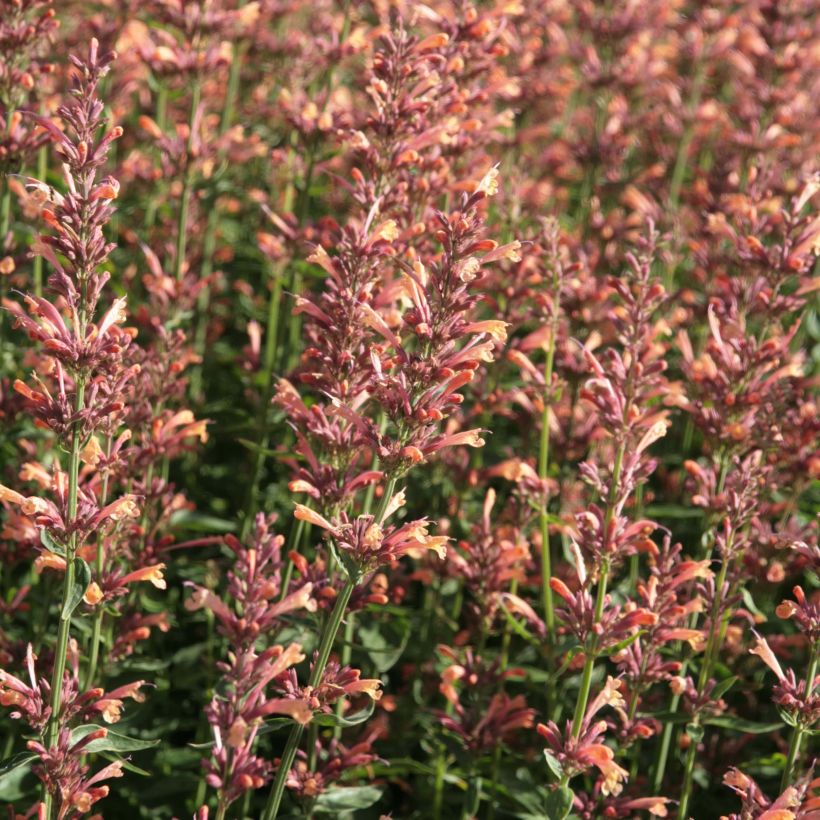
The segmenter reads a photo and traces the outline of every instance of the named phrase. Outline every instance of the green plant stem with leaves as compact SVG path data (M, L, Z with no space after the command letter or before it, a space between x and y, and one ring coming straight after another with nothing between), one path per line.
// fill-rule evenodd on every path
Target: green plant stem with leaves
M433 811L433 820L441 820L443 806L444 782L447 766L446 747L443 741L436 757L435 768ZM463 586L459 586L455 598L449 619L457 624L462 608L464 597ZM454 709L453 704L448 700L445 706L445 715L452 716Z
M553 303L544 371L543 409L539 445L538 470L539 479L545 487L549 472L550 440L550 409L556 396L553 392L553 382L555 346L560 316L560 278L557 265L553 271L552 287ZM547 630L548 649L553 652L555 644L555 623L552 590L550 586L551 570L551 556L549 530L548 498L546 493L539 511L539 524L542 549L541 580L542 607ZM499 671L503 674L508 667L511 636L509 624L505 624L502 640ZM497 780L503 746L499 743L494 750L490 777L492 794L497 793ZM547 685L547 712L554 701L554 676L550 676ZM488 820L494 820L496 806L493 800L488 810ZM513 579L510 592L517 594L517 580Z
M789 748L781 782L781 792L785 791L792 784L795 777L795 767L800 755L803 739L809 727L797 721L793 728ZM820 642L810 648L811 654L805 680L805 700L809 699L812 695L814 687L814 681L817 675L820 658Z
M554 359L560 316L560 280L558 264L554 262L552 288L553 301L551 315L551 324L544 371L544 386L542 419L539 446L538 473L544 495L539 512L539 523L541 543L541 585L542 605L547 633L547 662L549 667L553 667L552 658L556 645L555 621L553 595L550 583L552 572L551 550L549 532L548 494L546 489L549 472L550 442L550 410L558 394L553 392ZM555 702L555 678L551 674L547 679L546 696L546 708L548 713Z
M344 638L341 652L340 661L343 668L351 663L353 643L355 638L355 612L350 612L345 624ZM373 503L375 483L371 483L367 488L361 514L369 515ZM387 415L382 411L379 426L383 435L387 425ZM378 455L374 453L371 462L370 470L378 469L379 460ZM343 710L343 701L339 700L336 706L336 714L341 718ZM339 738L343 727L339 723L334 729L334 737ZM389 494L385 495L387 501L394 490L396 481L392 481ZM292 562L289 562L289 567L292 567ZM386 502L384 497L382 503Z
M53 672L51 681L50 716L45 735L45 746L50 749L56 744L59 733L63 682L69 638L72 611L79 599L74 600L76 596L76 552L79 545L77 535L72 533L67 544L65 557L66 565L60 608ZM67 523L72 524L77 517L79 481L80 455L82 444L79 426L75 426L72 435L68 474ZM76 381L75 411L79 413L84 406L85 394L85 375L77 374ZM51 792L45 792L46 820L50 820L54 807ZM84 322L80 320L79 335L84 336Z
M99 657L103 621L105 612L101 601L97 606L94 615L89 657L89 662L84 689L89 689L95 681ZM95 558L95 578L99 579L102 577L104 556L104 534L98 531ZM100 496L100 506L103 507L107 503L109 482L109 473L107 469L103 475ZM110 457L112 442L111 435L107 439L106 454L106 460Z
M356 578L348 578L337 599L333 610L324 628L316 660L309 681L309 687L316 688L320 683L349 601L356 584ZM302 724L293 724L279 763L276 776L264 810L260 820L274 820L278 815L287 779L298 749L304 729Z
M580 736L582 725L588 702L591 689L591 685L595 662L597 658L597 653L594 647L586 654L580 685L572 720L572 736L576 739ZM594 614L594 623L598 623L602 616L607 591L609 571L609 563L605 559L601 568L601 576L598 584Z
M720 615L722 600L722 591L725 584L729 567L733 538L730 532L715 585L715 596L711 608L709 633L698 680L697 691L701 695L710 678L719 647L722 622ZM690 736L690 744L688 748L684 766L684 772L679 809L679 817L686 819L692 792L694 769L702 726L700 714L696 713L687 728L687 732Z
M43 290L43 258L37 254L33 261L33 270L34 292L37 297L41 297ZM38 150L37 161L37 179L46 182L48 171L48 147L44 145Z
M358 581L358 576L348 575L327 622L324 627L317 655L309 681L309 686L312 690L320 684L349 601ZM302 724L294 724L290 733L278 767L276 776L264 810L260 820L275 820L278 814L287 779L298 749L304 729ZM376 518L377 522L382 523L396 484L396 478L391 478L387 481Z
M580 734L589 699L595 663L598 656L598 648L595 640L592 645L586 648L584 665L572 721L572 737L577 740ZM620 488L621 473L626 446L626 439L620 442L616 452L607 500L603 532L609 534L615 513L615 501ZM601 562L593 620L594 625L599 623L603 614L609 580L610 564L609 558L605 556ZM565 774L561 780L561 786L567 786L570 778ZM631 402L627 402L625 417L627 416Z
M672 739L675 729L675 722L671 720L665 723L661 737L661 741L656 764L653 771L652 783L653 791L659 792L663 784ZM720 470L716 492L719 496L723 491L728 473L729 459L727 452L722 451L719 457ZM671 699L669 709L671 715L676 714L680 705L681 695L676 693ZM684 677L691 659L687 657L683 662L679 675ZM713 537L706 551L706 557L711 558L714 541ZM693 614L690 619L689 626L693 628L697 625L697 614Z

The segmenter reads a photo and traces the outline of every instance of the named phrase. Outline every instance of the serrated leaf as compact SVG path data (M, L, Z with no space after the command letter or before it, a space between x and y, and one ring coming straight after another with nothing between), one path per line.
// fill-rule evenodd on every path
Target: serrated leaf
M336 788L330 789L319 796L313 807L314 813L336 813L346 811L354 811L368 808L376 803L380 798L382 793L381 789L371 786L358 786L360 787Z
M72 614L82 599L88 586L91 581L91 570L89 565L81 558L76 557L73 559L74 575L74 583L64 604L61 613L61 620L69 620Z

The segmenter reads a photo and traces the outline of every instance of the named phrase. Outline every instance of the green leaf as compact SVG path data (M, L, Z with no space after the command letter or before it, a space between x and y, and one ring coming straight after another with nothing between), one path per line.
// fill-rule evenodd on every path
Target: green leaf
M101 757L111 762L119 761L125 770L132 772L141 776L152 776L152 773L141 768L132 763L127 759L122 758L116 755L108 753L101 753Z
M544 754L548 766L556 779L561 779L563 776L563 770L561 765L557 758L552 753L545 749Z
M744 587L741 591L742 598L745 606L754 616L762 621L766 621L767 619L766 615L757 607L749 590Z
M546 816L551 820L563 820L568 816L573 804L574 795L571 789L567 786L560 786L551 792L546 801Z
M22 752L0 763L0 793L4 802L22 799L26 793L26 789L22 782L25 777L30 773L30 764L37 759L36 755L26 752Z
M739 680L739 676L732 676L718 683L711 692L711 698L715 700L720 698Z
M236 531L237 527L236 522L210 515L188 510L183 510L173 514L171 521L172 528L176 529L217 534Z
M244 438L238 438L237 441L244 447L254 452L260 453L267 457L279 460L295 457L292 453L266 448L255 442Z
M40 539L43 546L51 552L61 556L65 557L66 553L65 547L54 540L47 530L41 528L40 533Z
M381 789L371 786L361 786L345 788L334 788L325 792L318 797L313 807L314 813L333 813L365 809L375 804L381 797Z
M500 607L510 626L518 635L528 642L536 644L540 644L540 641L527 630L525 626L516 619L502 602Z
M267 721L259 728L258 735L274 732L287 727L292 727L294 722L291 718L281 717L276 717ZM204 748L212 746L213 742L206 744L187 744L194 748Z
M345 727L350 727L361 724L370 718L374 712L375 702L371 700L365 708L347 718L338 716L334 713L314 715L313 722L320 726Z
M389 670L398 662L408 643L411 631L409 621L390 621L389 623L375 624L371 626L361 626L358 631L364 648L379 674L383 674ZM387 639L394 636L397 640L392 642ZM391 632L398 632L398 635L390 635ZM384 633L388 632L388 638Z
M88 564L81 558L76 557L73 559L74 575L74 583L64 604L61 613L61 620L69 620L72 614L80 602L91 580L91 570Z
M659 505L651 505L646 508L646 516L651 519L686 519L703 518L703 513L701 509L674 505Z
M132 738L109 729L106 736L93 740L84 748L84 752L89 753L109 752L124 753L143 750L157 746L161 740L143 740ZM75 729L71 734L71 742L75 743L93 732L105 727L93 724L86 724Z
M719 715L704 719L704 723L710 725L733 730L746 734L767 734L783 728L781 722L764 724L730 715Z
M467 815L471 817L477 815L481 800L482 777L478 776L474 776L469 779L467 791L464 801L464 809Z
M704 735L704 728L699 723L691 722L686 725L685 731L688 737L695 743L699 743L702 739Z
M12 772L18 769L27 767L29 763L36 759L37 755L27 752L21 752L0 763L0 778L7 776Z
M639 630L606 650L606 654L610 656L614 655L621 651L632 644L642 635L646 634L646 630Z

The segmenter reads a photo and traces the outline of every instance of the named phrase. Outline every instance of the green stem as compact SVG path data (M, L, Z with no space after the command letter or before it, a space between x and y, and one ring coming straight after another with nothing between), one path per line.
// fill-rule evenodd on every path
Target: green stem
M352 656L352 648L355 635L355 612L351 612L346 619L343 640L343 644L340 656L340 662L342 667L349 666ZM341 698L336 705L335 712L338 717L342 717L344 704ZM333 734L336 739L340 738L342 733L342 725L335 726Z
M309 686L315 689L320 683L334 642L356 583L354 579L349 578L338 597L328 622L323 632L317 658L310 677ZM280 760L275 779L264 810L260 820L274 820L278 815L287 779L298 749L304 727L300 724L294 724L289 735L284 751Z
M552 402L552 385L554 365L555 343L558 322L559 288L558 274L556 269L553 276L553 290L555 302L553 306L552 326L548 346L544 372L545 383L543 401L542 421L539 450L538 473L544 487L548 477L550 446L550 409ZM555 623L552 590L550 586L551 570L551 562L546 489L543 497L539 517L542 557L541 565L542 569L542 604L550 648L555 645Z
M38 254L35 257L33 263L33 271L34 291L36 296L41 297L43 288L43 257ZM37 170L38 179L43 182L47 182L48 164L48 148L44 145L38 150Z
M676 724L670 720L665 723L657 759L653 774L653 791L659 792L663 784L672 739ZM729 459L726 452L721 452L719 459L719 477L716 491L718 495L723 492L728 473ZM669 711L673 716L678 711L682 695L674 694L670 702ZM690 659L685 657L679 675L685 678ZM690 617L689 626L694 627L697 623L697 614ZM711 556L712 545L706 551L706 558Z
M281 303L283 272L280 265L272 271L273 287L269 301L265 335L265 348L263 362L261 401L258 419L258 447L254 455L252 471L252 479L248 489L248 495L242 529L242 534L245 538L250 531L256 506L258 488L263 472L265 452L268 448L270 437L269 422L270 416L269 407L272 396L273 373L277 351L277 342Z
M94 616L90 650L90 657L84 689L90 689L95 679L99 657L104 610L103 601L97 604ZM104 553L104 538L102 532L97 532L97 539L95 561L95 579L99 583L102 577ZM100 507L106 506L108 495L109 473L106 468L102 481L100 500ZM106 459L110 456L112 440L109 435L106 450Z
M710 677L715 654L719 643L718 638L720 631L718 617L720 613L722 590L724 586L729 566L729 557L732 545L732 536L730 532L718 577L715 586L715 591L711 611L710 630L698 680L697 694L702 694ZM692 793L694 770L698 744L695 740L691 738L684 765L684 778L682 783L678 817L686 819ZM691 722L696 726L700 725L700 714L695 714Z
M688 154L694 135L694 123L690 120L686 127L679 145L670 186L668 202L669 210L673 213L677 212L679 201L688 161ZM701 63L696 70L694 78L688 107L690 118L694 116L702 95L705 78L705 73Z
M689 152L695 131L694 124L694 117L701 98L704 85L705 73L701 64L697 66L688 107L690 115L690 120L686 126L679 145L669 191L669 196L667 204L669 212L674 216L678 213L680 196L689 159ZM670 254L670 260L666 268L664 284L667 291L671 292L674 286L676 258L674 254Z
M793 728L788 754L782 777L780 790L782 794L792 784L796 764L799 758L801 746L807 727L800 723L799 720ZM813 650L806 675L805 696L806 702L812 696L814 685L814 680L816 676L820 659L820 643Z
M281 579L280 590L280 601L286 597L293 571L293 560L292 562L287 554L284 558L285 562L285 568ZM293 550L298 553L303 539L303 534L307 528L307 523L302 519L297 519L293 530L293 534L290 542Z
M588 703L594 667L597 655L597 642L593 638L592 645L587 647L583 671L572 722L572 737L577 740L581 734L583 720ZM607 537L611 530L611 523L615 514L615 502L619 490L621 473L626 446L625 440L620 443L616 452L607 500L603 531ZM605 555L601 563L593 620L594 625L600 622L605 604L610 570L609 558ZM561 784L566 785L570 778L565 774Z
M11 191L8 181L8 175L4 174L2 178L2 194L0 198L0 260L4 257L7 250L11 250L6 244L11 222ZM6 325L5 316L6 310L1 310L0 315L0 352L4 345L5 329ZM14 113L14 107L10 105L5 113L6 121L6 135L11 133L11 124ZM6 295L7 285L7 276L0 276L0 300Z
M187 233L191 194L194 182L191 155L193 150L195 121L201 98L201 80L198 76L193 83L191 105L189 119L189 131L187 143L186 160L177 226L177 238L174 277L177 281L181 280L183 271L187 245Z
M576 739L580 736L582 725L588 702L596 657L594 649L586 654L580 687L573 716L572 736ZM602 567L600 580L598 585L594 615L594 623L598 623L602 616L608 584L608 574L609 566L606 560Z
M168 91L167 86L160 81L157 95L156 112L156 122L160 132L164 133L166 124ZM145 212L144 223L146 229L152 228L156 220L156 215L158 208L158 201L155 195L149 202Z
M446 746L442 741L437 755L434 787L433 820L441 820L443 801L444 777L447 769ZM458 587L449 618L457 625L463 605L464 595L463 585ZM445 706L445 712L446 716L452 716L454 709L453 704L448 700Z
M660 747L653 776L653 792L658 792L662 786L669 754L673 732L673 723L670 721L665 724L661 739ZM681 697L679 694L674 694L670 702L670 711L674 716L679 708Z
M375 516L375 520L380 524L382 524L384 520L387 507L395 491L397 481L395 477L390 477L388 480L383 493L378 510Z
M202 391L203 361L206 345L211 288L207 282L213 271L213 260L216 244L216 236L219 213L214 200L208 212L203 244L201 279L206 282L199 294L197 302L197 322L195 332L194 348L200 361L191 374L191 391L194 398L200 400ZM247 48L247 42L242 42L231 64L219 131L220 137L224 137L232 124L236 98L239 91L242 61ZM220 163L224 161L224 149L219 156Z
M0 253L4 252L6 248L6 236L9 230L10 220L11 190L8 183L8 175L4 174L2 178L3 180L3 188L2 199L0 199ZM6 136L10 135L14 113L14 106L10 105L5 113L5 132Z
M497 794L497 781L503 748L499 741L494 748L490 776L491 789L492 795L487 814L487 820L493 820L496 809L495 795ZM504 692L504 678L509 662L509 651L511 640L511 629L507 622L503 633L499 664L499 691ZM518 590L518 579L513 578L510 587L511 594L515 595Z
M50 716L45 738L45 745L49 750L56 745L60 728L60 716L63 682L70 631L71 613L67 611L67 604L72 594L75 583L75 571L74 562L76 551L79 545L76 534L72 534L66 547L66 567L61 600L57 639L55 650L53 672L51 682ZM81 442L79 424L75 423L72 437L68 476L67 524L72 526L77 516ZM79 413L84 405L85 383L84 378L77 376L76 383L75 412ZM45 794L46 810L46 817L50 819L53 806L53 797L50 791ZM84 327L81 327L82 335L84 335Z

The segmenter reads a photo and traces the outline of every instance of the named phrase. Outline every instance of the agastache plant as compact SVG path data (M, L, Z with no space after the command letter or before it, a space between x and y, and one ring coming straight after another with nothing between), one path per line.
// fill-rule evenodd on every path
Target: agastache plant
M596 659L616 651L641 628L654 626L659 616L641 605L623 608L614 602L608 589L618 569L630 555L658 550L649 537L658 526L646 518L631 522L625 513L626 504L639 484L644 483L656 464L647 454L649 447L667 432L666 411L653 408L648 401L659 393L665 367L655 340L658 331L653 317L664 298L663 289L651 274L657 239L653 226L640 257L630 256L630 273L611 284L623 301L623 308L613 316L622 349L610 348L603 359L585 350L585 357L593 374L580 395L597 409L600 424L610 439L613 448L602 465L590 460L581 465L581 474L601 500L576 515L576 535L573 545L578 587L572 591L562 579L553 577L549 585L564 604L556 613L581 646L584 662L574 711L563 738L554 722L540 728L556 750L564 744L565 763L560 755L554 758L561 777L557 798L568 812L572 797L567 785L575 773L596 764L603 779L602 794L619 794L628 773L614 761L611 749L596 741L607 725L591 719L605 705L625 706L620 690L621 682L615 679L591 706L589 700ZM592 757L584 756L587 748L596 750Z
M480 430L440 432L440 423L460 401L458 389L469 381L482 360L491 359L492 343L486 340L489 334L504 332L501 324L468 321L475 301L469 290L480 275L481 266L511 251L481 237L481 220L477 205L496 192L496 171L492 169L474 185L474 193L463 195L458 212L436 215L440 227L435 236L443 245L442 259L427 270L420 259L405 267L403 289L411 305L395 332L375 308L365 302L360 305L365 326L371 331L370 356L362 361L369 378L366 393L359 387L360 396L353 405L346 390L333 399L327 412L331 419L338 418L346 437L347 456L342 459L343 450L337 451L336 462L349 465L356 448L365 447L377 456L382 470L371 478L384 479L378 512L354 515L336 505L328 518L302 504L296 507L296 518L324 530L334 562L345 578L328 619L312 669L309 687L319 687L338 631L354 588L379 567L392 565L401 557L431 549L443 555L448 537L430 535L427 520L421 519L402 525L389 524L387 519L405 504L405 491L395 491L396 484L413 468L443 448L460 445L481 446ZM291 730L266 809L265 817L277 817L287 777L304 728L298 724ZM281 400L306 422L322 417L309 412L288 386ZM329 315L305 301L299 307L330 331L333 327ZM365 413L369 399L380 408L388 424L384 433ZM369 235L377 241L388 242L395 237L393 223L386 223ZM314 484L296 484L294 490L309 490ZM326 266L338 277L328 254Z
M25 307L14 310L15 324L40 346L44 364L43 376L33 373L30 384L18 380L14 388L26 398L28 410L43 428L50 430L69 457L65 470L56 461L42 478L45 497L2 488L3 500L18 507L38 527L42 544L39 563L63 572L62 594L58 602L57 627L50 684L35 675L33 657L29 649L30 688L3 672L3 683L33 704L24 714L30 725L38 730L41 739L28 744L41 761L36 770L45 786L45 817L67 817L77 806L82 811L107 793L107 786L90 788L92 784L121 772L117 763L86 781L81 760L91 742L105 737L106 729L94 727L90 735L71 734L78 715L75 703L100 701L104 690L79 687L79 666L76 644L71 637L72 616L83 599L92 606L100 602L100 578L93 580L88 560L104 547L101 537L94 548L87 545L96 533L111 532L139 515L136 497L126 494L112 500L102 499L81 473L81 463L95 463L98 431L107 429L111 418L121 411L127 386L135 371L124 360L133 335L120 327L125 318L125 299L117 299L103 312L98 307L109 275L103 268L113 247L103 234L120 187L114 178L100 176L111 143L123 133L119 126L104 131L105 121L97 87L116 55L101 52L93 40L85 58L71 58L75 71L71 100L58 109L64 128L48 120L37 120L49 133L63 162L64 195L34 180L29 184L45 194L41 215L50 232L42 234L33 247L53 267L47 285L55 300L26 296ZM119 718L119 712L102 712L110 723ZM138 577L126 575L118 580L124 587ZM137 698L141 681L130 688L130 696ZM88 721L88 711L79 711L79 723Z

